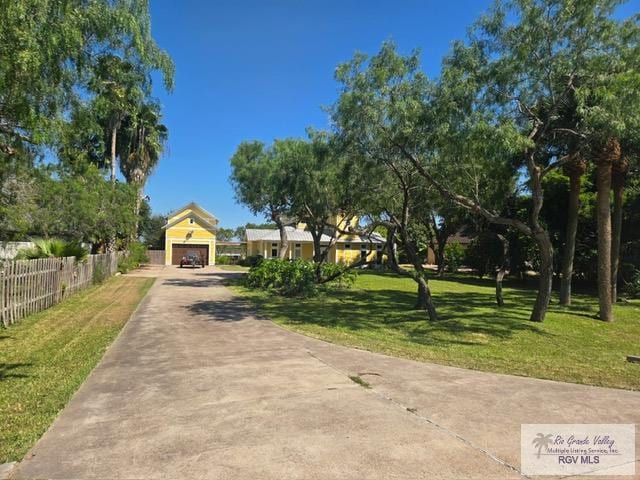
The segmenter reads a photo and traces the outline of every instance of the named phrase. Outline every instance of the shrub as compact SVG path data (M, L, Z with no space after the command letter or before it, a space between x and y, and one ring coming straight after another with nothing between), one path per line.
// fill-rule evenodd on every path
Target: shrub
M625 281L624 290L627 295L632 298L640 298L640 269L637 269L631 276L629 281Z
M476 271L481 278L488 273L495 273L496 269L501 265L503 255L502 250L502 246L500 242L493 233L487 232L483 232L471 241L470 245L465 250L464 263Z
M58 238L44 239L32 239L33 246L19 250L16 256L17 260L57 257L74 257L79 261L85 260L89 252L79 242L69 242Z
M232 263L231 258L232 257L226 256L217 256L216 259L216 264L221 265L228 265Z
M315 267L313 263L305 260L298 260L292 261L277 259L268 259L262 261L256 266L251 268L247 276L247 285L253 287L264 289L273 289L286 296L308 296L317 293L317 285L315 281Z
M259 265L264 259L261 255L253 255L239 260L238 264L242 266L251 267L255 267Z
M118 271L121 273L126 273L140 266L140 264L148 262L149 260L147 253L147 248L143 243L137 242L131 242L126 253L121 258L118 263Z
M347 268L343 265L331 263L323 263L321 267L321 277L325 279L337 275L333 280L327 282L327 285L334 286L340 288L351 288L356 280L357 274L355 270Z
M311 261L299 259L293 261L277 259L261 259L258 264L249 270L246 280L246 284L251 287L265 289L271 289L284 296L311 296L318 293L320 286L316 277L316 264ZM356 272L341 265L329 263L321 264L320 275L324 279L335 277L323 285L344 288L352 286L356 277Z
M446 245L444 253L445 264L448 271L454 273L462 264L465 254L465 248L457 242L453 242Z

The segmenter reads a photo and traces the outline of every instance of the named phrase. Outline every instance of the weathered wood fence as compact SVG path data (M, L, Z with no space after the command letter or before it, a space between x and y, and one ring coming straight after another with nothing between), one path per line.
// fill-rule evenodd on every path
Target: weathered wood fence
M6 327L31 314L45 309L58 303L65 298L83 289L116 273L118 264L118 252L104 254L90 255L83 261L79 262L73 257L7 261L0 268L0 321Z
M154 265L164 265L165 263L165 250L148 250L147 255L149 259L149 264Z

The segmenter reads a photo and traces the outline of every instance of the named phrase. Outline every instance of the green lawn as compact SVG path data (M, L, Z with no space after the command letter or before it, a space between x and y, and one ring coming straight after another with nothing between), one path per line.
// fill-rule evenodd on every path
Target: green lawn
M616 322L609 324L596 320L597 298L576 295L573 307L565 308L553 303L543 325L527 321L535 292L522 288L505 287L506 306L501 309L495 305L493 282L464 276L430 281L435 303L442 320L429 324L424 313L410 309L415 301L416 284L412 280L389 274L361 273L353 289L327 293L315 298L290 300L262 291L250 290L237 284L233 288L253 302L259 311L287 328L310 336L345 345L402 357L474 369L603 386L640 390L640 365L626 362L626 354L640 354L640 302L615 306Z
M32 445L39 439L100 359L136 307L153 283L154 279L118 276L107 280L104 284L86 290L73 296L56 306L22 320L17 324L6 329L0 328L0 463L20 460Z
M241 272L246 272L250 269L247 267L238 265L234 265L230 264L231 265L215 265L219 268L226 271Z

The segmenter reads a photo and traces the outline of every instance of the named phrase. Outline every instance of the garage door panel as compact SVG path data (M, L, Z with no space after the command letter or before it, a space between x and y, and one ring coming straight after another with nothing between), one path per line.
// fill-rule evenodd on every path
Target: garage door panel
M205 265L209 264L208 263L209 253L209 246L205 244L192 244L194 245L187 244L183 244L175 245L175 243L172 247L172 265L179 265L182 258L188 254L194 252L200 255L203 260Z

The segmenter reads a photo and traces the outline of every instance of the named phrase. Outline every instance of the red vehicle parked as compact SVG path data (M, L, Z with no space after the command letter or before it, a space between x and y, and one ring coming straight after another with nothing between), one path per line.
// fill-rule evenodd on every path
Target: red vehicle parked
M192 268L196 268L199 266L204 269L204 261L202 257L198 253L194 252L190 252L181 258L180 264L180 268L183 268L185 266L191 266Z

